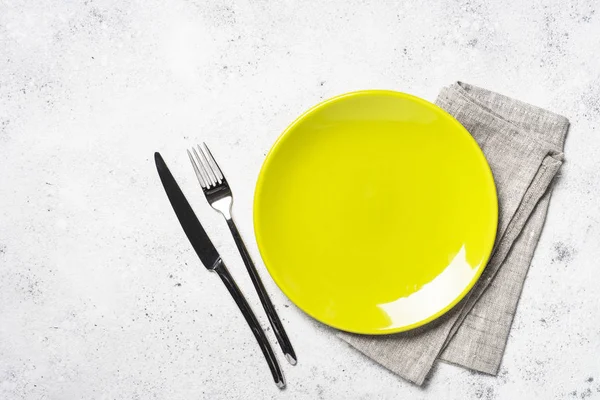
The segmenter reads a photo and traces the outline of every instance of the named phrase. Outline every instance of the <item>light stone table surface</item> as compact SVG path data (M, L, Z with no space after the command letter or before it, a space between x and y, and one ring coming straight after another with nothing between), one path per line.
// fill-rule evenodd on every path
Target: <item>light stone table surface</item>
M22 1L0 0L0 399L600 399L600 131L600 4L597 0L505 1L292 1L152 0ZM332 335L332 331L299 311L279 290L263 268L252 232L252 202L255 182L266 153L283 129L304 110L327 97L358 89L383 88L408 92L433 101L441 88L460 79L566 115L572 123L566 146L566 162L557 180L545 228L529 273L498 378L439 363L424 388L415 387L365 358ZM298 353L297 367L282 362L289 386L284 392L275 387L250 330L220 281L201 266L173 214L158 179L152 154L161 151L264 325L268 325L224 222L204 201L184 150L202 139L210 143L234 188L238 223Z

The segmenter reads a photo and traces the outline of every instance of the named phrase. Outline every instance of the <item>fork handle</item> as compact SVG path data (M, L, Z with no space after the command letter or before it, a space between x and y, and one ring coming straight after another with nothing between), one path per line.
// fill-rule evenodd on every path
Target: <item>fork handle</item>
M280 389L285 388L285 382L282 371L264 332L246 300L221 259L213 270L218 274L237 304L256 339L260 347L270 369L275 382Z
M248 272L272 327L275 335L286 358L292 365L296 365L297 361L296 355L291 343L275 309L265 289L261 279L237 228L232 218L227 218L227 222L238 249L246 266Z

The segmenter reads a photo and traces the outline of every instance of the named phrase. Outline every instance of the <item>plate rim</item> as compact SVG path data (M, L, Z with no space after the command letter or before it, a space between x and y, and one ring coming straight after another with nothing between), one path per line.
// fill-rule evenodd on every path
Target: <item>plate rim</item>
M346 332L364 335L386 335L409 331L427 324L436 320L444 315L462 301L480 279L491 257L497 236L498 222L498 197L496 183L490 166L482 149L466 128L452 115L437 105L419 97L403 92L385 89L368 89L349 92L334 96L318 103L306 110L290 123L277 138L266 155L261 166L256 182L253 200L253 227L258 249L264 264L272 279L283 293L297 308L317 321L333 328ZM258 228L259 211L257 212L261 189L264 183L264 177L270 163L269 161L286 136L304 119L315 112L331 103L340 101L344 98L363 95L384 95L398 97L416 102L442 113L470 140L481 157L486 174L490 180L493 197L493 222L494 230L493 237L482 261L482 266L462 292L445 307L437 312L415 323L399 327L382 330L353 330L322 320L300 306L289 296L284 286L276 278L266 261L265 252L260 243Z

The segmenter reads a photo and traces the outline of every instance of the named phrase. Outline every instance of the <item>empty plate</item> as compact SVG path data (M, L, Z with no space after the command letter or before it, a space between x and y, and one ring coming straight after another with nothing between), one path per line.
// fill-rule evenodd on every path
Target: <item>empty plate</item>
M254 202L254 224L259 249L268 270L279 287L300 309L321 322L344 331L365 334L389 334L418 327L444 314L464 297L482 273L493 247L497 225L497 196L491 171L482 152L472 137L458 121L437 106L419 98L398 92L373 90L350 93L326 101L309 110L290 125L279 138L267 156L258 179Z

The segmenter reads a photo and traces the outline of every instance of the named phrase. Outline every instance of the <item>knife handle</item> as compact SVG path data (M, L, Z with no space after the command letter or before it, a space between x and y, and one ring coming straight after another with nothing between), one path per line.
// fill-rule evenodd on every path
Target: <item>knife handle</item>
M292 365L296 365L297 361L296 355L291 343L266 290L263 284L256 268L243 241L239 232L232 218L227 218L227 222L239 252L243 260L266 314L273 329L275 335L286 358Z
M219 258L213 270L217 273L227 288L238 306L256 339L260 347L270 369L274 380L277 386L282 390L285 386L285 382L282 371L264 332L246 300L225 265L223 261Z

